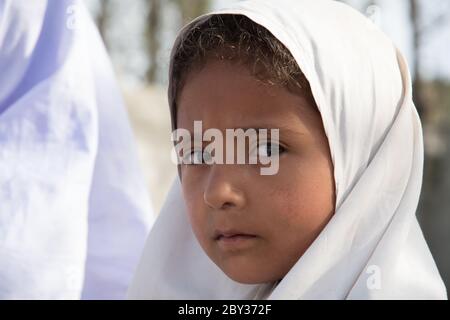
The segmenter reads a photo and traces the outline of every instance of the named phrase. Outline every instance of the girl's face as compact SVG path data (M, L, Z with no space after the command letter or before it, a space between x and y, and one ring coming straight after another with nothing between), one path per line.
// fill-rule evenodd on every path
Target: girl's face
M194 120L202 120L202 129L217 128L225 135L225 129L256 128L279 129L279 171L274 175L261 175L260 164L203 164L181 165L182 188L190 222L194 233L204 251L224 273L237 282L251 284L275 281L284 277L322 230L334 213L335 197L333 167L328 144L319 112L304 98L278 86L271 86L261 82L252 76L247 68L231 62L211 60L200 70L191 72L179 96L177 121L178 127L194 132ZM218 232L228 232L253 236L217 237Z

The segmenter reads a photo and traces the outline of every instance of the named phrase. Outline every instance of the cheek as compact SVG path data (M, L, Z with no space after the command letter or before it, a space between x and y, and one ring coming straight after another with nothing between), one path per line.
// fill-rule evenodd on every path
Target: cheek
M203 199L201 191L203 190L203 182L204 176L202 173L201 169L190 166L184 166L181 171L182 181L181 180L184 199L186 206L189 210L187 211L195 211L195 209L200 207L203 203ZM194 188L191 186L197 186Z
M300 237L304 237L308 239L317 235L328 221L334 212L334 182L331 169L326 160L316 159L312 157L307 159L303 159L299 156L292 156L284 161L280 166L280 170L278 174L258 183L264 190L258 190L258 194L266 194L268 197L257 197L261 199L258 206L266 213L266 225L276 232L283 232L287 237L291 237L296 240Z
M204 230L209 230L205 227L208 222L207 217L204 206L203 196L202 177L195 169L185 168L182 174L182 186L183 196L186 207L188 218L190 222L192 229L201 243L206 236L203 234ZM191 186L197 186L196 188L192 188Z

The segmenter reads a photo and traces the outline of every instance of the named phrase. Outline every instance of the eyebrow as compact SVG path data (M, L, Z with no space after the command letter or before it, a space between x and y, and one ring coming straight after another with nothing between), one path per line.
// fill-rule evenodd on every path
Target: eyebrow
M286 134L290 136L294 136L305 135L305 132L300 131L295 129L288 125L278 125L267 123L263 123L265 124L257 124L248 126L232 128L230 129L242 129L245 131L249 129L252 129L258 132L260 131L258 130L264 129L268 130L269 135L271 129L279 129L280 136L282 134Z
M268 130L269 134L271 129L279 129L281 134L281 132L286 133L290 135L305 135L305 133L303 132L297 131L286 126L281 126L263 125L259 125L257 126L236 127L230 128L224 128L227 129L225 130L230 129L234 130L241 129L245 131L250 129L251 130L252 129L258 132L259 130L263 129ZM188 131L192 137L195 134L190 130L188 130Z
M288 134L297 135L304 135L305 133L289 128L291 127L285 126L280 126L264 125L260 125L258 126L240 127L234 129L241 129L245 130L252 129L258 131L261 129L265 129L270 131L272 129L279 129L281 134L282 131L283 132L287 132Z
M260 129L264 129L268 130L269 138L271 135L269 134L271 134L270 130L273 129L279 129L280 138L287 135L288 139L295 139L295 137L301 136L305 135L305 133L292 129L287 126L283 126L263 125L257 125L253 126L240 127L228 128L225 129L229 129L233 129L231 130L241 129L245 131L249 129L255 130L258 134ZM192 131L188 130L191 136L191 143L194 138L194 134ZM203 141L204 144L208 142L204 141Z

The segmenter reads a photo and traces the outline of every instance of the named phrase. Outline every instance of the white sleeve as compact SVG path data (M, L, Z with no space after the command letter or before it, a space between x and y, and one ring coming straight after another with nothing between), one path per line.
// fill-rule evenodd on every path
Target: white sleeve
M90 33L92 51L90 55L95 78L99 128L99 140L89 204L89 230L88 253L83 298L114 298L123 299L143 248L148 231L153 221L153 215L141 172L138 166L137 159L132 132L129 126L127 115L119 93L109 61L97 31Z
M0 0L0 254L0 299L65 299L92 298L122 298L153 219L147 195L137 163L130 127L106 54L94 26L81 2L76 0L52 0L46 1ZM70 22L75 11L79 13L79 26L72 29Z

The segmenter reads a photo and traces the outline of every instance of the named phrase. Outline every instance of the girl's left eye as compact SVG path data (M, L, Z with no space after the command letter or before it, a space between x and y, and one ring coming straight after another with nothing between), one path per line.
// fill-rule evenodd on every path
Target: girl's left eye
M285 152L286 150L284 147L278 144L269 142L263 142L265 143L260 143L257 147L257 157L260 158L270 158L276 155L279 155Z

